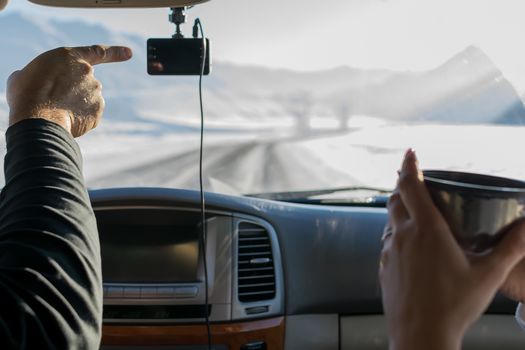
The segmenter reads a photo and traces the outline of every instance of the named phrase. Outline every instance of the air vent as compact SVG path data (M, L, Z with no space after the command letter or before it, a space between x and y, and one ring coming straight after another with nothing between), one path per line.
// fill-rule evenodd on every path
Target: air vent
M238 297L240 302L252 302L273 299L276 294L275 271L271 243L269 235L266 229L262 226L247 222L240 222L238 228Z

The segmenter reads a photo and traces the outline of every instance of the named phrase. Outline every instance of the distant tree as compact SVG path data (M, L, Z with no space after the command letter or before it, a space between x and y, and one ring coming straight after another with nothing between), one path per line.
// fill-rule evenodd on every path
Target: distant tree
M353 111L350 102L346 102L341 102L335 106L335 114L339 120L339 128L342 130L347 130L349 121L353 115Z
M302 134L310 132L310 121L312 112L313 104L313 98L311 92L303 90L299 90L286 95L281 97L281 101L284 109L286 113L295 119L295 126L297 133Z

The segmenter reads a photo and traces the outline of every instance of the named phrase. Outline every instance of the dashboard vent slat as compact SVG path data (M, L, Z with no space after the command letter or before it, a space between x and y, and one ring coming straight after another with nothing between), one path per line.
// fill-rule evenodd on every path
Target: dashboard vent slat
M247 244L243 244L243 246L239 248L242 249L246 249L263 248L269 248L271 247L270 244L253 244L249 245Z
M275 298L276 292L276 286L272 247L269 234L265 228L254 223L248 222L241 222L238 226L238 249L237 253L238 259L238 274L237 278L238 284L238 299L242 302L256 302Z
M261 232L266 233L266 230L262 227L254 227L250 228L245 228L244 227L243 232L247 233L254 232Z
M239 240L241 241L256 241L261 240L266 241L270 240L266 237L244 237Z
M262 267L260 268L241 268L240 267L239 272L254 272L265 271L272 270L273 272L273 267Z
M261 278L272 278L276 277L272 274L269 274L265 275L257 276L239 277L239 280L251 280Z
M271 253L265 252L252 252L248 253L239 253L239 256L256 256L267 255L271 255Z

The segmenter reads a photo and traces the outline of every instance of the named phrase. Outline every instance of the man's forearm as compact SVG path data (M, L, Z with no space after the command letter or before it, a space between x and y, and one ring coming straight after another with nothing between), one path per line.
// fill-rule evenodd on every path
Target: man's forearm
M0 213L0 296L4 302L12 302L13 308L0 308L0 319L7 320L6 329L0 329L0 334L9 334L7 341L16 345L24 341L39 348L97 348L99 343L102 311L100 253L96 223L82 177L80 152L73 138L62 126L42 119L30 119L16 124L7 130L7 154L4 162L6 183L1 195ZM16 338L31 334L30 339Z

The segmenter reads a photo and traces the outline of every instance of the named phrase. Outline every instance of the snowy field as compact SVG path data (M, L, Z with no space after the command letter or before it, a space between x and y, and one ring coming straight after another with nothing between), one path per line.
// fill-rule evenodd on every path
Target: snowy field
M521 154L525 147L525 127L515 126L471 125L441 125L437 124L409 125L390 122L375 118L355 117L349 121L348 130L342 131L334 127L334 121L312 120L312 132L301 136L295 135L292 129L281 126L260 131L247 127L244 131L207 133L204 155L205 186L207 190L224 193L253 193L304 190L361 185L389 188L394 186L401 158L406 148L413 147L417 150L423 169L445 169L477 172L525 179L525 160ZM85 174L89 188L144 186L153 186L183 188L198 188L198 133L173 133L159 137L129 133L109 133L107 124L104 130L96 131L80 141L85 156Z

